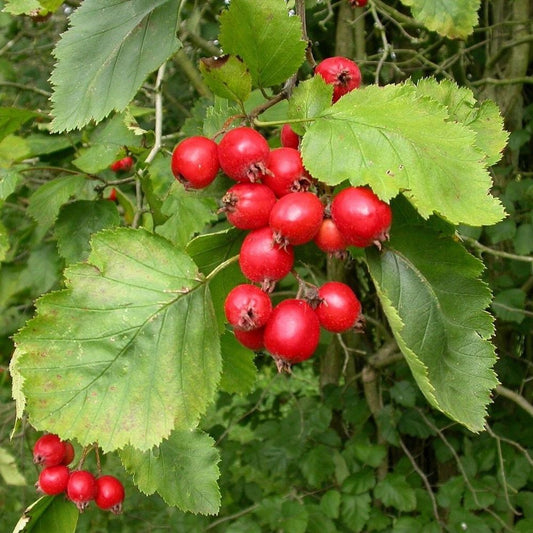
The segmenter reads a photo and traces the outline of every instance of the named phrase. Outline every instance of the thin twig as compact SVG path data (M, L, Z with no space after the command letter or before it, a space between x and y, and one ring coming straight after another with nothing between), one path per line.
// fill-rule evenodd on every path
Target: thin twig
M502 257L518 261L528 262L533 263L533 257L529 256L523 256L502 251L491 248L484 245L472 238L461 235L460 238L464 241L483 252L485 252L495 256Z
M517 393L503 386L498 385L495 390L496 393L512 401L527 412L529 415L533 416L533 407L524 397Z

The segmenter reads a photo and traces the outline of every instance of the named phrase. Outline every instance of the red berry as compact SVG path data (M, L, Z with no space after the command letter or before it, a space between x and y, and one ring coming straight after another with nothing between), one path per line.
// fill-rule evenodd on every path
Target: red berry
M349 0L352 7L363 7L367 5L368 1L369 0Z
M41 436L35 443L33 449L33 461L37 464L42 464L45 466L54 466L62 463L66 454L66 445L56 434L47 434Z
M130 155L116 161L109 166L111 170L117 173L125 172L129 172L132 168L134 164L134 160Z
M117 198L117 193L115 188L111 188L111 189L107 198L109 200L115 202Z
M224 305L225 315L228 321L235 329L247 331L259 328L265 325L269 317L272 310L272 304L270 298L266 293L256 286L248 284L242 284L235 287L231 290L226 298Z
M54 466L46 467L41 472L37 483L36 484L37 489L48 495L56 495L65 492L68 483L70 471L66 465L56 465Z
M334 222L348 243L353 246L364 247L374 244L379 246L381 242L388 239L388 233L392 220L392 213L389 205L379 199L368 187L348 187L335 196L331 204L331 215Z
M301 299L286 299L279 303L273 310L265 328L264 339L265 348L276 358L290 364L301 362L311 357L318 345L320 334L320 325L316 313L306 301Z
M340 282L332 281L326 283L319 288L318 293L318 297L320 302L315 310L321 325L326 330L337 333L343 332L355 325L360 317L361 309L361 305L356 295L349 286Z
M343 252L348 245L345 239L331 218L324 218L318 231L313 240L320 250L324 251L324 252L333 254L339 252Z
M222 138L218 146L218 156L222 170L231 178L240 182L255 182L262 178L266 170L269 158L270 150L269 146L265 138L258 132L252 128L246 127L238 127L227 132Z
M73 460L75 455L75 451L73 446L70 442L66 441L65 442L65 454L63 459L61 463L63 465L69 465Z
M123 484L115 477L110 475L105 475L96 479L96 491L95 502L98 507L105 510L110 510L115 514L120 514L122 510L122 505L125 495Z
M342 96L351 91L359 87L361 83L361 74L358 65L354 62L347 58L339 56L335 56L324 59L315 68L315 73L321 76L327 84L333 85L334 89L332 101L334 103Z
M282 196L274 206L270 214L269 224L274 233L277 242L282 243L287 242L294 245L299 245L311 241L318 231L322 222L324 213L324 208L321 202L317 196L310 192L295 192Z
M275 243L272 231L269 227L264 227L250 232L245 238L241 246L239 258L239 265L244 275L251 281L261 283L264 290L269 291L273 288L273 284L284 277L291 271L294 261L294 252L291 245L282 247Z
M276 201L276 197L271 189L265 185L257 183L237 183L228 190L222 199L223 205L222 211L225 211L228 221L237 228L245 230L258 229L268 225L270 213Z
M281 147L271 151L268 167L268 172L263 176L262 180L264 184L271 188L277 197L281 197L292 192L306 191L311 184L311 180L304 167L299 151L293 148L285 147Z
M203 136L192 136L181 141L175 148L172 155L171 166L172 171L175 177L187 187L198 189L206 187L213 182L220 168L218 160L218 148L216 143L212 140Z
M75 503L79 510L83 512L91 500L95 498L97 491L97 486L95 477L89 472L85 470L77 470L71 472L69 478L67 486L67 495L70 500Z
M295 149L299 149L300 137L299 135L295 133L290 124L284 124L281 130L280 135L280 139L282 147L289 147Z
M240 343L247 348L254 351L260 351L264 346L264 327L248 331L234 330L235 336Z

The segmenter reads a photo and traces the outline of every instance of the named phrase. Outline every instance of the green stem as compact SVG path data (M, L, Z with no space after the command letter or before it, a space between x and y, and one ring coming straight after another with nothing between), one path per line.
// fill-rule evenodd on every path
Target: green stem
M216 267L207 275L205 279L207 283L208 282L211 281L217 274L226 268L230 265L236 262L239 258L239 254L238 254L226 260L221 263Z
M254 125L261 127L277 126L281 126L285 124L292 124L301 123L312 122L316 120L315 118L302 118L298 119L291 119L272 121L261 121L257 119L254 119Z

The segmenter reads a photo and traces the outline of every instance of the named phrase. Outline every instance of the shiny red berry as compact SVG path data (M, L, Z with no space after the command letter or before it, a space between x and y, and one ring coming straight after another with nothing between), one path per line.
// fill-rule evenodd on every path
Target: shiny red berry
M227 132L222 138L218 146L218 156L221 168L228 177L240 182L255 182L260 180L266 171L269 159L270 149L266 139L257 131L249 127L238 127Z
M174 176L187 187L198 189L204 188L213 182L220 168L218 158L218 148L216 143L212 140L203 136L193 136L185 139L176 146L172 154L171 167Z
M221 211L225 212L228 220L231 224L240 229L247 230L258 229L268 225L271 210L276 202L276 197L273 191L265 185L258 183L237 183L228 190L222 199L223 206Z
M333 85L334 89L332 101L334 103L342 96L359 87L361 83L361 73L357 64L351 60L347 58L339 56L335 56L324 59L315 68L315 73L321 76L327 84Z
M67 486L67 497L75 504L82 513L88 505L90 501L94 500L97 492L97 486L95 477L89 472L85 470L76 470L71 472L69 478Z
M241 246L239 258L239 264L242 272L248 279L254 282L261 283L263 289L268 292L273 289L275 282L283 278L291 271L294 261L294 254L293 247L289 245L282 247L274 242L274 235L269 226L249 232L245 238Z
M280 302L273 310L265 328L264 339L265 348L276 358L285 363L293 364L303 361L311 357L318 345L320 334L320 325L316 313L306 301L301 299L287 299Z
M359 300L351 288L342 282L330 281L322 285L318 290L318 295L319 303L315 310L321 325L326 330L337 333L343 332L353 327L358 322L361 312L361 305Z
M249 284L241 284L233 288L228 294L225 300L224 306L225 316L228 321L235 329L247 331L259 328L265 325L269 317L272 310L272 304L269 296L257 286Z
M39 478L36 484L36 488L43 493L49 495L56 495L65 492L68 483L70 471L66 465L56 465L55 466L45 467L40 473Z
M369 0L349 0L352 7L363 7L367 5L368 1Z
M123 484L116 477L109 475L105 475L96 479L96 488L95 503L100 509L109 510L115 514L120 514L122 511L122 506L125 496L125 492Z
M322 222L324 213L324 206L316 195L310 192L295 192L282 196L274 206L270 214L269 224L275 235L276 242L297 245L303 244L311 241L318 231Z
M64 441L65 445L65 453L63 459L61 463L63 465L69 465L73 460L75 456L75 451L73 446L70 442L66 441Z
M344 251L348 245L345 239L331 218L324 218L318 231L313 240L319 249L327 253L333 254Z
M392 218L392 213L389 205L378 198L373 191L366 187L348 187L337 194L333 199L331 205L331 214L333 221L349 244L358 247L365 247L375 244L379 246L384 241L388 239Z
M272 189L277 197L281 197L292 192L307 191L312 181L304 168L300 153L298 150L288 147L281 147L271 151L268 167L268 171L262 179L263 183Z
M243 346L251 350L256 351L261 350L264 346L264 327L248 331L234 330L235 337Z
M290 124L284 124L281 130L280 135L280 139L282 147L289 147L295 149L299 149L300 137L299 135L295 133Z
M117 173L122 173L129 172L133 168L134 162L133 158L130 155L116 161L109 166L111 170Z
M46 466L53 466L61 464L65 458L66 452L66 447L65 442L60 439L56 434L44 434L35 443L33 449L33 459L34 463Z

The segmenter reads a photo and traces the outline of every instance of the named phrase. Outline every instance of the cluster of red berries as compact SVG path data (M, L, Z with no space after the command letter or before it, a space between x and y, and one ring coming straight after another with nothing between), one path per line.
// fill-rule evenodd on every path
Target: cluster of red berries
M309 358L317 348L321 327L335 333L343 332L359 323L362 306L350 287L343 283L333 281L310 289L302 284L303 297L283 300L273 308L270 295L276 284L294 269L294 247L314 241L318 248L329 254L343 254L348 246L367 247L387 239L392 217L389 205L382 201L367 187L348 187L332 197L321 193L323 187L305 170L299 149L300 137L286 124L281 131L281 147L272 149L263 135L252 128L243 126L227 131L218 144L214 140L201 136L189 137L178 144L173 151L171 165L174 176L188 188L202 188L210 185L220 171L236 182L223 196L221 210L233 226L248 231L240 247L239 262L242 273L252 284L241 284L230 291L224 304L227 321L233 326L236 338L245 346L254 350L266 349L273 356L281 370ZM357 65L349 59L336 57L324 60L314 71L334 87L332 103L361 84L361 76Z
M109 475L95 477L90 471L78 469L70 469L68 465L74 460L74 448L70 442L61 440L56 434L45 434L36 441L33 450L33 462L44 467L41 471L36 486L37 490L47 495L54 495L65 494L68 499L74 503L82 513L88 505L91 500L100 508L118 514L122 511L122 504L125 494L123 485L116 477Z

